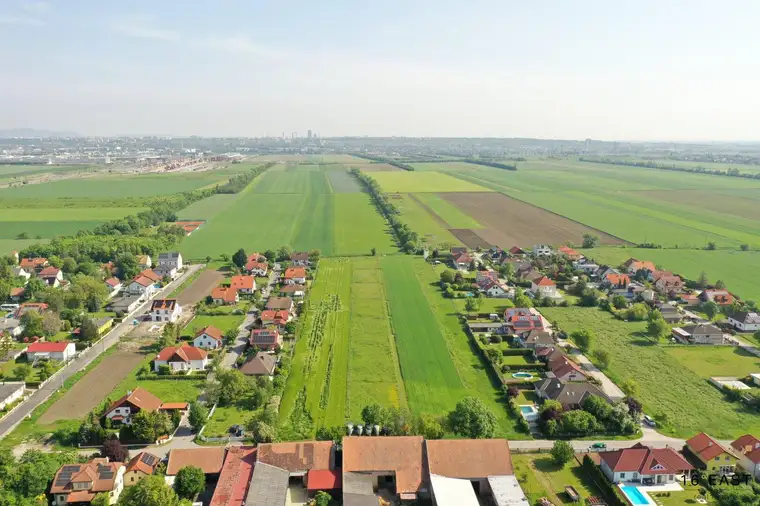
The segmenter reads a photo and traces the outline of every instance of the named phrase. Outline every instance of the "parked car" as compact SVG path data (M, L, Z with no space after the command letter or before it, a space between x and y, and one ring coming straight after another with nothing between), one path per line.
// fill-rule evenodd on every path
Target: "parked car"
M607 447L606 443L600 442L598 442L591 445L592 450L593 449L606 449Z
M643 418L644 423L651 427L655 427L656 425L656 423L653 418L652 418L648 415L644 415Z

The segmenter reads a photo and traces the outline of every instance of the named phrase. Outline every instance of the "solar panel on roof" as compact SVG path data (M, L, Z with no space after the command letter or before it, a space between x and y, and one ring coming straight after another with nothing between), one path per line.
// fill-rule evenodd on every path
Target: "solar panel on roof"
M147 465L151 466L158 460L156 456L152 455L153 454L144 453L141 458L142 462L146 464Z
M81 469L79 465L64 465L62 469L63 472L77 472Z

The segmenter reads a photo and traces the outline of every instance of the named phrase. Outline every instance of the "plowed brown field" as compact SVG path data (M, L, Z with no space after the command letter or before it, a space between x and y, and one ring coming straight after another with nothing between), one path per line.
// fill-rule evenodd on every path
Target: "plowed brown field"
M524 247L540 244L560 245L568 241L577 244L581 244L583 234L588 233L598 235L602 244L628 244L627 242L554 213L496 192L452 192L439 195L482 224L486 228L473 230L486 242L506 248L516 245ZM547 194L547 198L551 200L551 194Z

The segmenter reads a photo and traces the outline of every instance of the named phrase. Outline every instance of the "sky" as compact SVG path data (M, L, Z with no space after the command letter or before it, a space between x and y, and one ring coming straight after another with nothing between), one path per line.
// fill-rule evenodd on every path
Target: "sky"
M131 0L125 3L97 0L1 0L0 11L0 129L21 128L74 131L84 135L132 135L277 136L311 129L321 135L511 137L618 140L719 141L760 141L760 36L757 31L760 3L756 0L642 0L618 2L603 0L385 0L381 2L292 0L281 2L254 0Z

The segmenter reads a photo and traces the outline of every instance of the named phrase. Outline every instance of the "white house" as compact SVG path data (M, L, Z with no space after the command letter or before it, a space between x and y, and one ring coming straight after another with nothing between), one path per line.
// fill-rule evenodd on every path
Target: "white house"
M27 362L33 362L37 359L46 359L62 361L66 361L74 357L76 351L74 342L60 341L62 342L37 342L30 345L26 350Z
M547 256L551 256L553 253L551 246L547 245L540 244L533 246L533 251L534 256L538 257Z
M107 410L105 416L115 422L125 425L130 425L134 415L143 410L150 412L156 411L161 407L162 403L161 399L144 389L138 387L133 390L127 392L127 394L111 404Z
M207 326L197 332L193 340L193 346L198 348L209 349L219 349L223 344L223 335L221 330L212 326Z
M308 267L311 263L309 259L309 255L308 252L293 252L290 256L290 260L294 266Z
M61 270L51 266L43 268L40 272L38 276L49 286L54 287L58 287L63 279L63 275Z
M28 271L22 267L13 267L11 271L13 277L20 277L24 278L25 282L29 280L31 276L31 272Z
M760 479L760 439L749 434L745 434L730 444L739 458L739 464L746 472L752 475L757 479Z
M105 286L108 291L108 298L111 298L117 294L123 287L123 285L119 279L115 277L112 277L104 281Z
M285 284L305 285L306 281L306 269L302 267L291 267L286 269L283 278Z
M176 322L182 314L182 310L181 306L176 299L156 299L152 302L151 311L151 320L155 322Z
M20 336L24 329L24 326L20 324L20 319L12 318L0 318L0 334L8 334L13 337L17 337Z
M145 299L149 298L156 290L152 280L143 276L139 276L127 286L126 293L129 295L133 295L140 296L140 298Z
M513 298L515 293L514 289L503 283L497 282L491 282L485 286L484 292L488 297L499 298Z
M245 270L250 274L256 276L263 277L267 275L268 269L268 263L259 261L256 257L248 261L245 266Z
M8 406L23 397L25 386L25 382L4 382L0 384L0 410L4 410Z
M141 269L146 269L151 267L152 265L152 260L150 256L148 255L141 255L137 257L138 265L139 265Z
M690 472L695 468L679 453L670 447L655 449L637 443L633 447L624 449L598 453L601 458L600 468L611 482L616 483L634 482L639 483L645 480L654 484L668 484L680 481L681 476Z
M738 312L728 318L728 323L741 332L754 332L760 330L760 314L753 312Z
M256 289L256 284L254 276L232 276L230 284L230 288L237 291L238 293L249 294L253 294Z
M177 271L181 270L183 267L183 260L181 254L178 252L171 252L167 253L160 253L158 260L158 268L162 270L166 270L168 271L174 269Z
M534 279L531 284L531 292L535 294L537 298L538 297L542 297L557 298L558 296L556 284L552 280L545 276L540 277L542 278Z
M159 353L154 361L154 371L158 373L160 366L169 366L171 370L175 372L184 371L201 371L206 369L208 364L208 355L206 351L200 348L188 345L187 343L179 346L165 348Z

